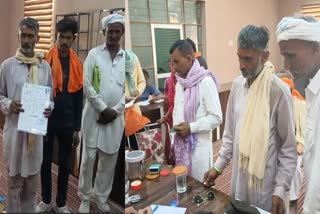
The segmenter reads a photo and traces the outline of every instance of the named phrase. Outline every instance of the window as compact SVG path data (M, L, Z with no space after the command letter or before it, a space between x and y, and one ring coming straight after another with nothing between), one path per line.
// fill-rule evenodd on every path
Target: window
M313 16L318 19L320 19L320 4L316 4L312 5L308 5L302 6L301 14L302 13L304 15Z
M51 44L52 15L53 9L53 0L24 0L24 17L30 17L38 20L40 28L39 35L40 35L40 39L38 43L36 45L35 50L40 51L46 52L50 50Z
M161 25L168 26L168 28L173 27L178 25L182 26L181 38L185 38L189 37L194 41L197 46L199 51L202 51L203 42L202 41L202 20L201 11L204 6L203 2L196 0L129 0L128 2L130 25L132 48L139 58L142 67L153 72L149 72L150 76L155 78L150 78L150 82L155 85L157 85L157 77L159 73L159 69L158 60L154 60L156 56L154 51L155 41L153 40L156 38L151 36L153 30L152 26L156 25L160 26ZM168 44L167 45L159 46L161 50L168 54L169 50ZM160 77L164 79L164 74ZM163 37L164 40L167 37ZM159 83L158 86L162 84Z

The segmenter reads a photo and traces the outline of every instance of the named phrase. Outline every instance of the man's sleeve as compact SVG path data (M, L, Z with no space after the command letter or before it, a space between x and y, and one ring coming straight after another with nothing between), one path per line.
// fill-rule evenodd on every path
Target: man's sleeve
M12 100L7 97L8 96L7 91L7 86L6 75L7 71L6 70L8 66L5 66L8 64L4 63L1 65L0 72L0 108L1 110L5 115L10 113L10 107Z
M295 136L294 129L293 107L292 100L289 90L284 92L279 99L276 115L277 117L276 122L277 132L279 137L278 148L279 148L278 155L278 168L275 179L275 188L273 194L285 200L285 194L290 188L293 176L295 172L297 163L297 153Z
M73 94L73 98L74 114L74 131L80 131L81 127L82 114L83 104L83 89L82 87L79 91Z
M138 93L138 97L140 97L144 91L146 86L146 83L143 72L141 68L141 66L139 60L137 60L137 62L135 66L135 70L137 77L136 82L137 80L137 86L136 90L138 90L139 94Z
M220 102L218 93L216 85L212 79L213 78L206 78L201 81L199 88L200 98L203 101L207 115L198 119L194 122L190 122L190 129L191 133L195 133L203 131L209 131L213 130L219 126L222 122L222 114Z
M84 89L84 93L87 99L94 108L100 113L105 109L108 107L101 98L100 96L95 90L92 84L93 70L94 67L93 52L89 52L84 64L84 83L83 87Z
M236 87L232 86L229 97L226 111L226 115L224 131L222 139L222 145L220 149L218 157L214 165L220 172L221 173L230 161L232 159L233 153L233 149L235 125L236 122L234 116L234 107L235 109L234 102L234 98L235 88Z
M122 94L124 95L122 95L120 100L119 101L113 108L117 113L119 115L123 114L125 110L125 93Z
M46 66L47 71L48 69L47 74L48 72L47 86L51 88L50 101L50 102L49 106L52 111L54 108L53 90L54 90L53 86L53 82L52 71L50 66L45 60L44 62Z

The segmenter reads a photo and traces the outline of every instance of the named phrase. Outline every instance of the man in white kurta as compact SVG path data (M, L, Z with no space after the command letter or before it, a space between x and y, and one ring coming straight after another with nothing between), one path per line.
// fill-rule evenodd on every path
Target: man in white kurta
M188 174L197 180L201 181L205 172L212 167L213 163L212 131L222 123L222 113L216 84L210 73L202 67L200 65L197 59L194 59L192 48L186 41L180 40L173 45L170 51L171 55L171 60L178 75L177 80L173 114L173 122L174 128L177 132L176 135L182 135L184 139L183 144L188 144L187 138L183 132L184 127L189 127L188 135L194 134L196 137L195 147L189 151L191 160L191 166ZM185 93L186 93L187 86L184 87L183 80L188 80L191 76L193 72L198 73L203 72L207 75L197 83L194 87L198 89L198 98L199 100L194 109L188 108L189 104L185 102L194 102L191 100L186 101ZM176 136L173 144L176 161L176 165L183 163L177 159L181 152L175 145L176 141ZM194 111L195 117L194 121L188 121L185 114L185 111ZM190 52L183 52L181 47L190 48ZM187 72L186 76L183 72Z
M4 61L1 66L0 77L0 109L5 115L5 121L3 133L3 155L8 174L7 181L7 190L6 201L8 213L27 212L35 212L37 186L38 184L43 151L43 136L35 135L32 143L30 145L30 134L17 130L19 114L23 108L20 104L22 88L25 83L29 83L42 85L52 87L52 79L50 66L40 55L34 51L35 44L38 40L39 25L37 21L30 18L26 18L21 21L19 25L19 40L20 46L15 56L9 58Z
M84 64L84 93L86 97L86 103L84 108L82 125L83 129L83 144L82 159L79 180L79 195L81 199L81 204L79 210L80 213L88 213L90 210L90 203L91 193L93 193L93 198L101 210L105 212L111 211L107 202L112 186L115 166L117 161L117 157L124 129L124 113L125 97L124 93L125 77L125 60L124 53L119 44L121 38L124 32L124 17L117 14L112 14L102 19L102 24L106 38L106 43L91 50L88 55ZM99 161L93 189L92 192L92 184L93 168L97 152L99 155Z
M320 161L320 113L319 109L320 103L320 49L319 45L320 41L320 24L314 17L306 16L295 16L293 17L286 17L281 20L277 28L277 40L278 40L281 53L284 57L285 67L293 73L297 73L310 80L310 82L305 90L307 115L306 115L304 147L304 152L303 156L305 179L306 183L305 190L305 199L303 207L303 213L308 214L320 213Z
M269 212L280 213L284 213L285 207L288 208L288 193L296 166L297 157L291 96L289 89L279 78L272 74L274 69L271 63L267 61L269 53L266 49L269 39L269 35L266 28L249 25L241 30L238 39L238 53L240 68L242 75L236 78L233 83L229 97L226 114L226 122L222 140L223 142L218 158L214 165L214 168L207 173L204 178L204 184L210 186L214 184L214 180L219 176L232 159L231 197L250 203ZM253 157L259 165L265 159L264 164L261 166L264 172L261 178L253 177L252 171L244 167L241 158L240 144L241 134L247 136L247 140L249 141L250 136L255 136L251 150L255 153L250 153L249 160ZM258 82L269 69L269 75L267 84L257 88L257 91L252 91ZM244 117L245 111L249 102L258 107L247 113L247 118ZM246 130L240 129L248 122L256 125ZM256 135L256 133L266 133L266 141L264 145L262 140L264 136ZM261 127L266 119L270 121L266 125L265 131ZM265 107L269 110L263 113L260 109ZM260 105L265 99L269 100L264 105ZM260 95L266 95L262 101ZM255 95L249 100L250 95Z

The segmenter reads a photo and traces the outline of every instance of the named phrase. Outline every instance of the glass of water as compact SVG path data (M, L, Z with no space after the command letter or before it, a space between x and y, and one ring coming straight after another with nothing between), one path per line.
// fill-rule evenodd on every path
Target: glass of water
M127 176L125 176L125 200L127 201L129 198L129 190L130 182Z
M179 193L183 193L187 191L187 168L185 166L181 165L182 166L176 166L173 170L173 174L177 175L176 176L176 191Z

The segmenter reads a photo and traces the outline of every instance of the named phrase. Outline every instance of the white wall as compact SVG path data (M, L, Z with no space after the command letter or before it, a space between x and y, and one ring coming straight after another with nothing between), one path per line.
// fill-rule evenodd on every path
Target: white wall
M0 35L0 63L5 59L15 54L17 47L18 47L17 36L18 23L20 22L23 17L23 4L24 6L23 0L1 0L0 5L0 21L2 29L2 31Z
M206 0L205 5L206 3L206 43L207 47L206 52L207 60L209 68L215 72L220 82L225 83L232 81L236 76L240 75L237 53L237 37L240 30L248 24L253 24L259 26L264 25L270 30L270 41L269 46L270 56L270 60L275 66L277 71L280 63L279 58L280 54L276 42L275 31L278 18L278 0L244 0L240 1L228 0L218 1Z
M17 47L18 47L17 36L18 23L23 19L24 15L24 0L0 0L0 23L2 27L2 32L0 35L0 63L5 59L15 54ZM101 9L124 8L125 6L124 0L54 0L54 4L53 7L54 11L54 15L53 19L55 22L55 14L62 14L80 12L86 12L97 11Z
M102 9L123 8L124 6L124 0L54 0L54 10L56 14L62 14L78 12L89 12L98 10Z
M9 32L9 25L8 21L9 11L8 9L10 0L2 0L0 4L0 23L2 27L2 33L0 33L0 50L1 48L0 55L0 64L7 56L6 54L9 50L9 45L10 41Z

